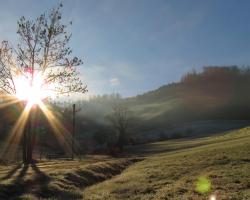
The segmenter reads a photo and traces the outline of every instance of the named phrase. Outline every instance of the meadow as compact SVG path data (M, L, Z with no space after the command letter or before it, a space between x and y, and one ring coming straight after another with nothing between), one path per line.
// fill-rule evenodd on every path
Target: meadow
M250 199L250 127L240 129L226 132L208 137L193 139L183 139L169 140L141 145L127 147L124 153L118 157L100 156L89 155L80 160L59 160L43 161L29 165L24 165L20 163L0 167L0 199L115 199L205 199L218 199L222 200L235 199Z

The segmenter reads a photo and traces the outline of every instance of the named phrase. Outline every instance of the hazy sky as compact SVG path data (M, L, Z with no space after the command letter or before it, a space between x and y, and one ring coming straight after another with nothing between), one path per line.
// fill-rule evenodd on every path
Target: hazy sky
M71 45L75 54L84 59L84 65L80 67L83 80L88 84L89 94L98 94L118 92L125 96L129 96L148 91L171 82L178 81L183 74L194 68L199 69L205 65L250 65L250 1L244 0L149 0L64 0L63 19L67 21L73 20ZM17 40L16 29L16 21L22 15L33 18L54 6L59 1L45 0L12 0L6 1L0 0L0 40L9 39L13 44Z

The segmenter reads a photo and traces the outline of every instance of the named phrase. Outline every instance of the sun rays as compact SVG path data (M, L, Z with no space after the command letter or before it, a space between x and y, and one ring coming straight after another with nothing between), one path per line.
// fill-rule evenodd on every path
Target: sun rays
M50 90L53 85L48 85L41 73L34 71L33 74L28 72L27 71L26 76L17 76L13 79L15 84L15 95L10 95L0 94L0 109L5 109L9 107L13 106L18 108L18 117L11 116L11 121L16 121L5 140L3 148L1 153L0 158L7 158L9 159L14 157L21 146L21 142L25 140L25 134L28 130L29 139L35 135L39 128L36 123L41 123L33 120L42 115L44 115L51 129L59 143L67 153L72 153L72 136L70 132L60 121L59 117L52 110L48 105L44 103L44 99L50 98L54 96L52 90Z
M14 125L7 138L5 142L5 146L4 146L1 154L1 158L6 157L12 157L16 153L19 142L20 143L22 136L22 135L24 132L25 126L27 122L30 112L31 106L32 105L28 104L23 111L18 119Z
M0 95L0 109L5 108L12 105L17 103L21 101L20 100L10 95Z
M64 149L66 152L71 153L72 150L70 144L72 140L72 136L69 130L65 128L61 122L57 118L50 109L46 107L44 103L41 100L40 102L39 100L38 105L47 119L57 139L60 144Z
M15 104L24 108L21 112L19 116L9 133L8 137L5 140L4 145L1 152L0 157L1 158L15 159L14 157L17 153L19 147L22 141L23 135L25 131L28 121L31 116L31 112L33 114L36 108L36 114L43 115L46 117L47 121L51 128L55 136L59 143L67 153L72 153L71 143L72 137L70 131L61 123L56 114L54 114L50 107L43 102L40 98L34 102L33 100L29 101L22 101L19 99L13 97L9 97L6 101L2 101L0 104L0 108L7 108L12 105ZM35 131L36 127L32 130ZM37 112L38 109L41 112Z

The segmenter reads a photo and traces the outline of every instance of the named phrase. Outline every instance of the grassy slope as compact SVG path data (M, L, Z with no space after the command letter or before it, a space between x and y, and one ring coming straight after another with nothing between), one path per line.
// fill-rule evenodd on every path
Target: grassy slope
M162 142L149 145L146 147L137 149L139 154L147 158L143 161L138 163L130 167L120 175L108 181L87 188L84 192L84 199L208 199L210 194L216 194L219 199L250 199L250 128L245 128L224 135L189 141ZM195 191L195 186L196 182L199 177L205 177L211 181L212 186L211 191L205 194L201 194Z
M42 162L37 164L23 166L22 164L15 166L0 166L0 199L63 199L67 200L72 199L82 199L82 189L86 187L110 178L115 175L119 174L127 167L138 160L132 159L116 159L105 157L93 157L87 158L81 161L66 161L58 160Z
M31 166L0 166L0 199L90 199L182 199L207 199L210 194L216 194L219 199L250 199L250 128L245 128L237 131L232 131L226 134L192 140L173 140L138 146L128 149L128 158L91 157L80 161L54 161L44 162ZM205 194L200 194L195 191L195 185L197 178L203 176L207 178L212 182L211 191ZM136 160L129 156L138 157L144 160Z

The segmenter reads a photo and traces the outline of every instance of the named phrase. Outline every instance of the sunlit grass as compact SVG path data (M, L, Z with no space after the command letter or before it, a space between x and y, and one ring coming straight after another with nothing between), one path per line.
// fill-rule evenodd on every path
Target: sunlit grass
M230 133L217 136L194 140L175 140L173 145L171 141L157 143L151 145L152 149L150 149L150 145L143 146L136 148L141 156L145 156L145 160L127 169L123 174L112 179L86 189L83 193L85 199L145 199L158 199L195 199L199 200L218 199L222 200L235 199L250 199L249 185L250 173L249 165L250 159L250 133L249 128L245 128L238 131L233 131Z
M109 179L113 176L120 173L123 170L130 165L134 163L134 161L129 159L109 159L107 162L105 157L95 157L91 158L86 158L81 161L63 161L61 160L44 162L34 165L24 166L20 165L19 167L14 166L8 167L0 166L0 198L5 198L31 199L82 199L82 190L88 186ZM14 192L11 188L15 188Z
M249 190L250 169L249 171L250 153L250 127L226 133L204 138L188 140L172 140L137 146L130 149L132 153L127 155L133 156L137 156L144 159L137 163L126 159L118 159L106 157L90 157L86 158L81 161L73 161L59 160L42 162L37 164L36 168L29 166L23 177L19 174L23 174L23 166L18 169L12 176L6 178L9 172L13 170L15 166L0 166L0 194L6 194L23 199L49 198L54 199L139 199L147 200L152 199L191 199L208 200L249 199L250 195ZM15 183L16 193L7 193ZM52 113L48 117L53 121L56 116ZM21 189L31 182L27 190ZM18 178L19 182L15 182Z

